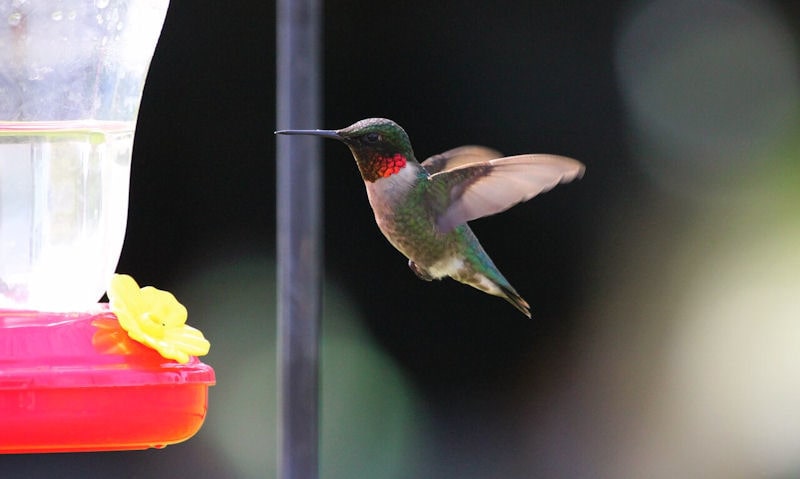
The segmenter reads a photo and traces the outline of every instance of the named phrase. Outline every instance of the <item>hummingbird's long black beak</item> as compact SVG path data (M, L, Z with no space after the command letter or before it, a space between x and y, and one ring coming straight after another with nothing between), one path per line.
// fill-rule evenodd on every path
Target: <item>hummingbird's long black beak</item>
M317 129L315 130L281 130L275 131L275 134L292 135L306 135L317 136L339 140L342 140L342 136L338 132L334 130L323 130Z

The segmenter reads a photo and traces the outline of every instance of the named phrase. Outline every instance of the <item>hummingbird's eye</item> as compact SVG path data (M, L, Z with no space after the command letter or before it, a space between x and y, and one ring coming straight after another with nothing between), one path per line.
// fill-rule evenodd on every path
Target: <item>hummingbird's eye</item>
M369 143L374 143L378 142L381 138L379 134L375 132L371 132L364 135L364 140Z

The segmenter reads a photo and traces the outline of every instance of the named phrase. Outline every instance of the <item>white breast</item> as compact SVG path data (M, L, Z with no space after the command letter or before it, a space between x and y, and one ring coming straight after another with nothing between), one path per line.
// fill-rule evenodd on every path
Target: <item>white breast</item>
M365 182L368 198L374 214L377 225L386 238L401 252L408 256L402 244L396 240L394 214L398 202L403 200L418 179L419 164L409 164L397 173L388 177L379 179L374 182Z
M395 174L385 178L381 178L373 182L365 181L368 198L373 209L376 213L376 221L378 218L378 213L384 211L388 212L392 210L398 200L404 197L414 184L418 177L419 166L415 164L409 164Z

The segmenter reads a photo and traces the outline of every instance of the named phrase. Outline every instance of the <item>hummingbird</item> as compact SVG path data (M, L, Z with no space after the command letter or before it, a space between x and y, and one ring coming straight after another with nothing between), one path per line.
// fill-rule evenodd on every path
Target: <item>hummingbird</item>
M583 164L571 158L547 154L527 154L505 157L497 151L483 146L461 146L430 157L420 163L416 158L406 131L394 121L383 118L367 118L340 130L278 130L275 134L292 135L311 135L338 140L349 147L365 184L368 198L378 227L388 241L408 259L408 266L420 279L428 281L448 277L506 300L531 319L530 307L494 264L467 223L471 220L501 212L520 202L526 201L560 183L566 183L582 176L585 169Z

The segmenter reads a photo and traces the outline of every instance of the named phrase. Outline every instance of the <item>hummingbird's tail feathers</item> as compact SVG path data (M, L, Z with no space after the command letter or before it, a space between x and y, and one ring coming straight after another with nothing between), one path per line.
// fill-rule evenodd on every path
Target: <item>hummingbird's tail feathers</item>
M526 300L521 297L512 287L497 284L501 290L503 294L503 298L505 299L516 308L526 316L530 319L532 318L529 305Z

